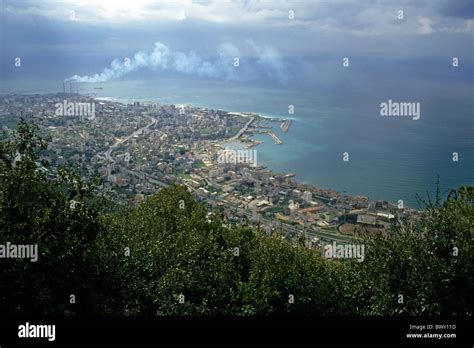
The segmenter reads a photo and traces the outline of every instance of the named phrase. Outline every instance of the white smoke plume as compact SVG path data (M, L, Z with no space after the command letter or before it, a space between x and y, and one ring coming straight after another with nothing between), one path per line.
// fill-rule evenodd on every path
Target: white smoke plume
M286 84L288 77L287 68L277 50L270 46L259 47L251 40L247 40L246 43L256 59L248 59L242 58L237 47L229 43L221 44L217 50L217 59L207 60L198 55L193 50L187 53L176 51L172 51L164 44L156 42L153 51L149 53L142 51L137 52L132 58L121 61L117 59L113 60L111 64L100 73L88 76L75 75L65 79L65 82L73 81L77 82L98 83L120 78L132 72L145 68L155 71L173 71L183 74L215 79L236 80L243 80L254 79L263 76L276 80L282 84ZM234 58L239 58L239 68L234 67Z

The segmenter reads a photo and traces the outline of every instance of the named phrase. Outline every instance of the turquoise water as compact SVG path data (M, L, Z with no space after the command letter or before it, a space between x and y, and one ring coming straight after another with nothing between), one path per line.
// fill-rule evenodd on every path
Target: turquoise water
M276 123L275 131L285 144L276 145L268 135L258 135L254 137L265 142L253 149L258 150L258 163L278 172L295 172L297 180L351 194L361 194L373 199L383 199L393 202L403 199L405 206L417 208L415 193L435 192L435 183L439 174L442 194L446 195L449 189L468 184L474 184L473 102L472 83L446 85L444 77L433 77L429 79L411 79L391 85L389 77L366 79L353 76L345 78L324 81L310 88L271 86L255 86L219 81L210 81L173 79L147 80L141 79L109 82L100 84L101 90L95 90L93 85L80 85L80 92L94 94L98 97L111 97L126 101L147 100L163 103L187 103L200 106L239 112L255 112L282 118L294 118L293 123L288 133L282 133ZM421 102L421 118L417 121L407 118L385 118L380 116L380 103L389 100ZM55 80L40 83L14 80L8 83L9 91L20 90L27 85L30 92L58 92L62 86ZM452 152L459 153L459 162L452 162ZM343 152L349 152L349 162L343 162ZM295 109L294 115L287 114L290 103Z

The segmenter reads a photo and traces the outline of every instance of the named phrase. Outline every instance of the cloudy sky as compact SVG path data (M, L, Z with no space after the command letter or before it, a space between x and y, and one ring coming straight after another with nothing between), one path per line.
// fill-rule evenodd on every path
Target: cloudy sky
M65 78L73 75L94 77L98 79L120 78L129 73L147 68L158 69L168 68L179 74L193 74L198 77L233 79L232 71L221 63L235 57L253 58L253 66L246 69L246 76L260 74L285 83L292 73L291 60L309 58L324 61L349 57L371 64L379 59L433 62L458 57L464 63L473 65L474 1L470 0L360 0L311 0L305 1L245 0L241 1L205 0L160 1L154 0L110 0L46 1L0 0L1 8L0 40L2 73L4 79L12 77L14 57L21 57L23 64L28 64L37 74L64 69ZM127 57L132 64L119 71L114 70L113 61L122 64ZM304 67L304 61L298 67Z

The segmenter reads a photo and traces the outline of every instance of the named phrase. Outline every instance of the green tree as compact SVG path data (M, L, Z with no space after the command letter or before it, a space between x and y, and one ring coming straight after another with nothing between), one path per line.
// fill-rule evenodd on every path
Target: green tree
M0 307L2 312L41 314L67 314L91 310L88 306L92 292L90 280L91 265L88 261L88 248L93 242L99 230L97 201L92 191L92 185L83 182L68 169L63 169L55 173L49 171L39 163L40 153L46 149L46 143L38 134L36 125L27 123L22 119L13 138L0 142L0 244L9 243L16 245L38 245L38 262L32 262L28 259L0 259ZM70 304L70 294L76 295L77 302L74 306Z
M345 264L346 286L344 293L347 299L357 304L352 314L375 315L472 315L473 311L474 273L474 231L473 188L461 187L454 198L446 200L443 204L438 197L435 203L427 202L423 218L419 220L400 220L388 235L375 235L367 237L364 241L367 252L363 263L350 262ZM355 279L350 284L349 279Z
M364 263L353 260L325 260L320 251L307 249L304 245L278 236L268 236L259 229L245 225L226 225L221 218L196 202L184 186L172 185L157 192L137 207L128 206L108 210L102 197L96 192L97 180L84 181L70 168L49 170L40 163L40 153L46 149L46 142L39 136L37 127L21 120L14 137L0 141L0 244L37 244L40 252L38 262L32 262L28 259L0 259L0 312L12 314L19 313L69 315L96 314L125 315L384 315L472 315L474 286L474 236L473 187L464 187L452 192L443 204L437 195L435 203L428 201L422 219L400 219L389 233L364 236L359 243L366 245ZM76 304L69 303L72 293L76 299Z

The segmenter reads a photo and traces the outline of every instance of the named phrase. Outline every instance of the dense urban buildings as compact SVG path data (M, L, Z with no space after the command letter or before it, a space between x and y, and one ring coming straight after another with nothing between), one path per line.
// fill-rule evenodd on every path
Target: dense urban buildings
M138 204L161 188L176 183L185 185L196 198L208 206L210 212L222 214L228 223L250 223L261 228L268 234L278 233L290 239L304 238L306 247L317 248L333 242L346 243L353 241L358 235L377 231L388 232L392 222L399 217L421 213L382 201L370 201L365 196L348 196L335 191L297 182L291 173L275 173L258 164L258 142L250 137L256 133L269 133L268 140L278 147L282 142L271 130L274 123L289 132L290 121L264 118L256 114L230 113L223 110L214 110L184 105L160 105L150 102L137 102L126 104L73 93L58 93L45 95L6 95L0 98L0 120L6 135L13 130L20 116L41 125L41 132L51 140L48 150L43 155L42 160L50 164L42 170L53 171L61 166L70 165L86 179L97 174L102 179L101 190L111 196L117 204L131 202ZM241 144L238 149L228 148L230 140Z

